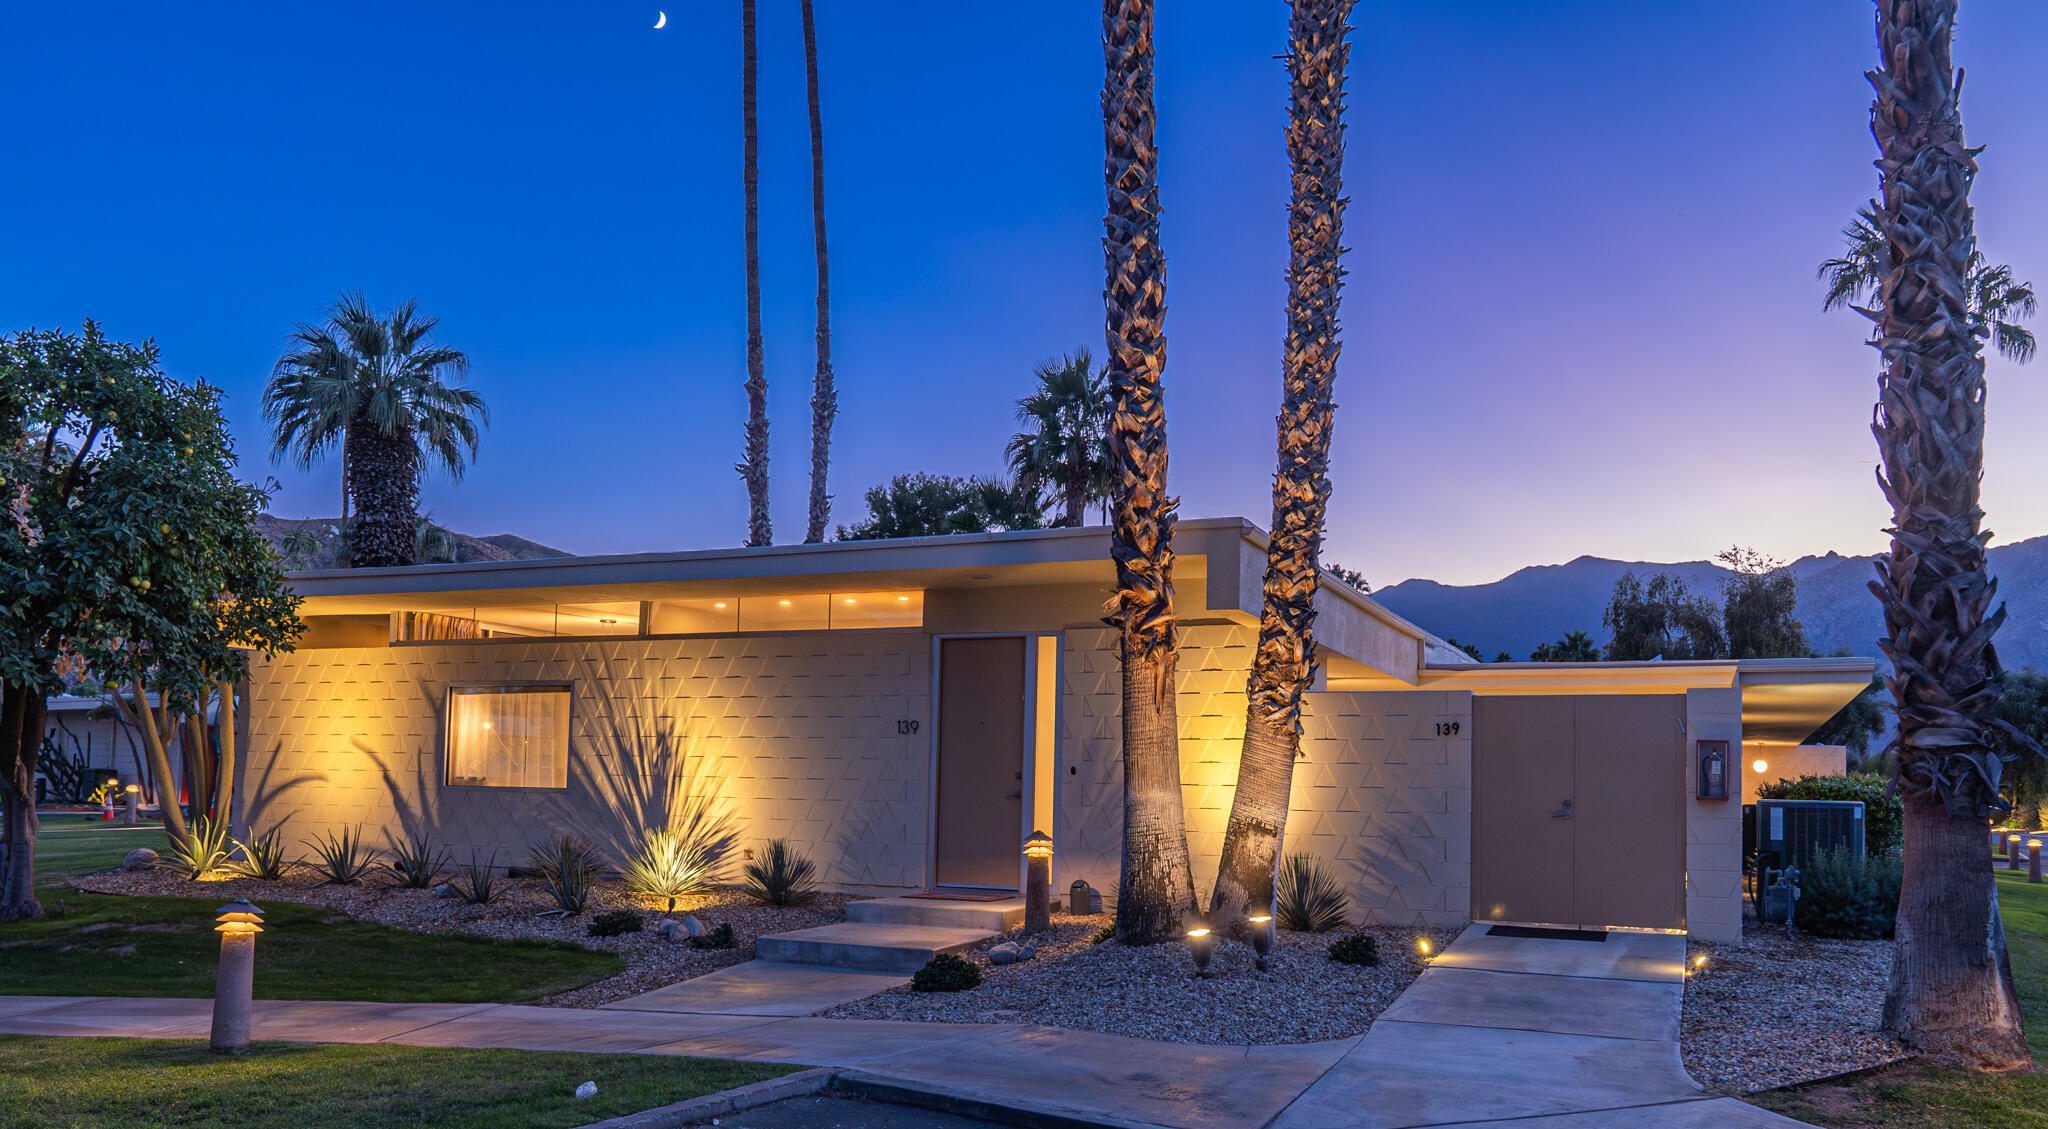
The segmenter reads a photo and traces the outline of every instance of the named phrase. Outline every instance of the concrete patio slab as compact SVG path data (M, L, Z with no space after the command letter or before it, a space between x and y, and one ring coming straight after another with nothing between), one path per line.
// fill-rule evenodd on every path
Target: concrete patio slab
M212 1000L169 998L98 998L70 1003L0 1018L0 1033L40 1035L123 1036L150 1038L204 1038L211 1032Z
M1420 1022L1517 1029L1625 1039L1674 1041L1678 1038L1682 996L1663 983L1508 973L1456 967L1433 967L1425 971L1381 1017L1382 1021Z
M1406 1023L1381 1019L1350 1053L1285 1111L1274 1129L1326 1129L1335 1125L1379 1129L1485 1121L1641 1105L1692 1098L1701 1092L1682 1067L1676 1043L1427 1023Z
M254 1002L251 1027L253 1038L330 1043L371 1043L501 1006L483 1003L420 1004L414 1003L362 1003L327 1001L264 1001Z
M640 1051L684 1037L732 1031L777 1020L760 1017L623 1012L502 1005L388 1037L385 1042L426 1046L504 1047L520 1049L607 1052Z
M815 1066L850 1066L905 1053L926 1054L934 1049L996 1029L993 1025L922 1023L804 1018L755 1020L751 1026L712 1030L644 1048L650 1053L732 1058L759 1061L800 1063ZM742 1017L706 1017L692 1016L669 1019L725 1018L738 1020Z
M1492 971L1635 980L1683 984L1686 938L1677 934L1610 932L1604 942L1497 937L1488 935L1488 925L1475 923L1431 963L1433 967L1482 969Z
M794 1017L807 1015L907 983L909 978L899 974L755 960L723 969L603 1006L611 1010L708 1013Z
M1696 1100L1541 1117L1459 1123L1436 1129L1802 1129L1805 1124L1729 1098L1704 1098Z
M847 921L758 937L755 942L758 958L769 961L897 973L907 976L921 968L938 953L963 951L993 936L993 930L932 925Z

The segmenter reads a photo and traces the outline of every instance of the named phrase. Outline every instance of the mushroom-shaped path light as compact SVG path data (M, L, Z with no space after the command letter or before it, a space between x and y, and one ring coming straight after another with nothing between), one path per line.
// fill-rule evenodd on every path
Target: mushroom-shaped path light
M250 1040L255 935L261 932L262 910L246 900L239 898L218 910L216 931L222 935L210 1044L214 1052L244 1053Z

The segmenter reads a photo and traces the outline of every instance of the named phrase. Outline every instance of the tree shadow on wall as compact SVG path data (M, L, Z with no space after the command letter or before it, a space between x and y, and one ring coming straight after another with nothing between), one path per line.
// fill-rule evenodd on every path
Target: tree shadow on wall
M239 826L242 838L253 840L256 835L283 828L299 810L291 804L291 794L299 789L327 784L326 774L294 772L282 780L278 779L278 764L284 748L281 741L272 743L269 756L262 759L260 768L254 763L257 758L246 758L241 767L241 779L237 782L242 792L238 802L232 805L232 823Z

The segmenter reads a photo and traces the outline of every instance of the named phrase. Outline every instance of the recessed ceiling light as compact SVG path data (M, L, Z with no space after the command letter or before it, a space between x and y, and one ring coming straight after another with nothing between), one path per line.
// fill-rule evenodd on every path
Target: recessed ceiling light
M898 596L897 599L900 602L907 602L910 600L910 596Z
M785 606L783 607L791 606L791 601L786 599L779 601L780 606Z
M843 602L846 604L851 605L856 603L856 599L848 597L850 598L845 598Z
M726 602L716 602L715 607L719 609L723 609L728 606Z

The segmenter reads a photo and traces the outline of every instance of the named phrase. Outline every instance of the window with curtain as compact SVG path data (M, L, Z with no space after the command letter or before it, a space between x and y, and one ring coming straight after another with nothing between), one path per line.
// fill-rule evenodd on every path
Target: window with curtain
M564 685L507 684L454 686L448 690L445 784L459 786L560 789L566 787L569 745L570 686Z

